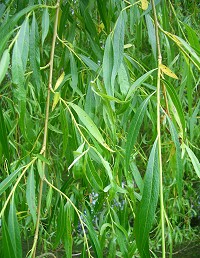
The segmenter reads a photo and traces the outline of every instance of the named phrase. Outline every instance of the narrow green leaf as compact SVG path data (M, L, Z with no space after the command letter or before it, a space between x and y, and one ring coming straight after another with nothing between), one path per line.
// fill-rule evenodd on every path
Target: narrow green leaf
M34 83L37 87L38 90L40 87L40 49L39 40L38 25L35 17L35 13L33 13L32 24L31 23L30 36L30 64L33 71L33 79Z
M151 46L153 54L155 60L157 60L157 56L156 52L157 53L156 49L157 49L156 41L155 30L154 25L151 18L149 14L145 15L145 16L147 27L148 34L149 40L149 42Z
M186 41L181 38L177 36L175 36L179 41L185 50L187 51L194 61L197 68L200 69L200 58L195 51Z
M43 162L44 162L49 165L50 165L50 161L45 157L41 154L36 154L35 156Z
M83 20L85 24L87 30L91 36L91 38L93 38L97 43L98 41L98 36L97 32L96 27L91 16L87 7L89 7L85 4L88 2L81 1L80 4L82 16L84 17L84 20Z
M138 249L140 253L141 258L150 258L149 247L149 233L151 229L154 220L156 208L158 200L159 192L159 166L158 155L157 138L152 148L148 162L147 168L144 180L144 187L143 192L142 199L139 205L139 207L136 213L135 224L135 229L136 241Z
M137 139L137 137L139 133L140 127L141 127L145 112L146 112L146 108L149 100L154 93L153 93L145 99L139 107L136 112L130 124L127 140L125 151L126 152L125 159L126 170L128 171L129 166L129 162L132 150Z
M82 60L92 71L97 72L99 68L99 66L92 60L86 56L81 54L79 56Z
M109 249L108 258L116 258L116 252L117 240L116 242L117 238L113 236L109 244ZM121 254L120 256L122 257Z
M72 232L72 228L71 224L72 226L71 215L71 206L68 202L66 205L66 231L64 237L64 245L66 254L66 258L67 257L71 258L72 256L72 247L73 243Z
M48 194L47 192L46 204L46 208L48 212L51 207L52 199L53 191L52 187L49 187Z
M54 95L52 107L52 112L54 110L58 103L60 99L60 92L55 92Z
M21 101L25 101L26 97L26 91L24 85L25 81L23 64L22 60L20 44L19 41L16 41L13 49L12 58L12 77L13 83L17 85L17 87L15 91L15 96L21 103Z
M181 149L179 141L178 134L175 127L169 117L167 116L170 128L170 132L172 137L172 139L175 145L176 153L176 177L177 185L179 196L180 197L182 196L183 178L183 161L181 157Z
M71 86L74 91L76 90L78 83L78 74L76 62L73 54L70 52L70 62L71 74L72 78L71 82Z
M118 81L120 86L120 90L122 94L127 95L128 91L129 91L130 85L127 71L124 64L122 62L121 65L118 71Z
M115 210L115 209L112 208L113 217L114 217L113 223L116 227L116 235L117 241L119 245L120 250L122 254L122 257L127 258L128 258L127 247L126 243L126 239L128 239L128 235L125 229L120 225L120 221L118 215Z
M84 125L96 140L103 146L110 151L112 151L109 147L105 142L100 132L97 127L92 120L87 114L85 111L75 104L69 102L68 104L72 107L77 114L79 118Z
M90 215L88 211L88 210L85 211L87 212L86 216L84 216L85 221L88 229L89 235L93 248L93 249L95 253L95 257L99 258L103 258L102 248L101 248L99 240L97 236L97 231L96 233L92 224L92 220Z
M97 0L98 8L101 18L105 27L107 32L109 33L110 29L110 22L109 17L107 13L106 4L105 6L104 0Z
M12 60L12 77L13 83L19 86L19 92L21 95L22 100L24 97L25 92L24 87L24 83L25 79L24 76L24 72L22 60L21 55L19 43L19 41L16 41L13 49Z
M198 121L197 117L199 112L200 112L200 98L195 108L191 117L189 121L190 129L190 138L192 142L194 138L195 136L195 129L198 122Z
M121 231L126 239L128 239L128 234L124 227L122 226L118 223L114 221L115 222L113 222L116 227Z
M112 225L109 223L104 223L101 227L100 232L100 236L102 236L107 227L111 228L112 230Z
M9 145L8 140L7 133L4 120L3 112L2 111L2 107L0 103L0 143L2 146L2 152L7 160L10 161L9 149ZM1 191L1 186L0 188L0 193Z
M125 25L124 16L124 12L121 12L117 20L115 30L114 28L113 43L113 50L114 60L112 73L111 78L111 84L112 92L114 92L114 86L115 78L121 65L123 59L124 45L124 41Z
M164 82L168 93L171 99L173 104L176 109L181 125L178 126L181 126L181 130L184 136L185 134L185 127L186 129L185 122L185 118L181 104L181 103L175 89L174 88L170 83L165 80ZM173 113L174 113L173 109L172 112ZM177 123L179 122L178 120Z
M26 190L26 198L29 209L33 219L34 225L36 225L36 212L37 208L36 205L35 186L35 179L33 165L32 165L28 176Z
M13 30L15 26L18 21L22 16L30 11L31 11L38 8L40 6L38 5L32 5L34 6L29 6L20 11L6 22L6 24L3 24L0 28L0 37L1 41L0 48L0 55L1 57L3 50L4 52L5 46L13 32Z
M0 195L10 186L11 186L12 183L16 178L19 173L24 167L21 167L19 168L13 172L3 180L0 184Z
M15 205L14 200L14 195L11 201L9 213L8 222L8 227L10 236L15 253L16 257L22 258L22 248L20 232L19 225L17 218Z
M46 8L43 10L42 19L42 46L48 34L49 28L49 17L48 8Z
M113 65L114 60L113 59L113 50L112 46L111 33L107 38L105 45L105 47L103 59L103 78L105 86L106 91L108 95L113 96L114 96L114 91L111 87L111 80Z
M131 162L130 165L131 170L133 178L134 178L135 182L137 185L139 189L141 194L143 193L144 182L143 181L140 173L135 163L133 162Z
M185 23L183 23L186 29L188 35L188 39L191 46L196 49L200 50L200 44L198 34L194 29L187 24Z
M193 151L187 146L185 144L185 147L192 163L195 171L198 177L200 178L200 163Z
M94 190L98 192L103 190L103 184L101 179L93 164L91 159L89 158L91 157L87 157L87 169L85 173L86 173L86 176L88 181L94 189Z
M100 153L94 148L93 150L94 150L100 159L101 163L104 167L108 175L109 179L112 185L114 179L113 176L112 170L108 161L106 161ZM105 189L104 190L105 192Z
M22 62L23 70L24 73L26 69L27 59L28 61L29 45L29 18L27 17L24 21L20 29L19 34L17 39L18 45L19 50Z
M4 52L0 61L0 85L3 80L5 76L9 66L10 60L10 54L8 49L7 48Z
M43 167L41 159L38 159L37 162L37 167L39 175L42 181L43 179L44 181L45 175L43 168Z
M50 124L48 124L48 129L58 134L62 134L62 131L57 128L57 127Z
M12 239L10 237L8 228L5 218L2 218L2 246L1 248L3 253L3 257L8 258L17 258L15 251L14 251Z
M67 149L68 141L69 133L68 124L66 116L66 113L62 105L60 105L60 121L62 133L62 145L63 143L62 151L62 155L64 156Z
M92 87L93 92L99 96L103 98L101 99L106 99L111 101L115 101L114 102L123 104L124 103L129 103L126 101L122 101L112 96L104 94L104 93L99 92L95 91Z
M59 208L60 209L56 212L58 213L56 217L57 221L56 240L55 238L54 247L55 249L60 243L66 228L66 215L64 207L63 199L61 197Z
M129 97L131 97L134 91L136 91L137 88L149 77L152 73L153 72L156 70L158 70L156 69L158 68L154 69L150 71L149 71L136 80L131 86L126 97L126 101Z

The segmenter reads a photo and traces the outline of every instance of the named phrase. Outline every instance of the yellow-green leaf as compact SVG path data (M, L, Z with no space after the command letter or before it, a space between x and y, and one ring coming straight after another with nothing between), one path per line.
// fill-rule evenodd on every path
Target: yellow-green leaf
M146 0L141 0L141 6L142 10L146 10L148 7L148 1Z
M162 72L172 78L177 79L178 79L178 78L175 73L174 73L166 66L162 64L160 64L160 68Z
M54 110L60 99L60 92L55 92L53 101L52 110Z
M124 46L124 50L125 49L133 47L133 45L128 43L129 44L125 44Z
M62 82L64 78L65 75L64 71L60 76L56 82L54 89L54 91L56 91Z

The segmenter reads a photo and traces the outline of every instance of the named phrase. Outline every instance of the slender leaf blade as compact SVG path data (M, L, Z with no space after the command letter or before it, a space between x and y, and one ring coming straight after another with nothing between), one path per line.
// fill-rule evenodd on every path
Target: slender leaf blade
M9 233L8 227L6 221L4 217L2 220L2 250L4 256L2 257L11 258L17 258L16 254L13 247L13 243Z
M168 119L169 124L170 128L170 132L172 137L172 139L175 145L176 153L176 179L178 191L180 197L182 196L183 180L183 162L181 156L181 149L179 141L178 134L174 125L170 119L171 118L167 117Z
M72 227L71 214L72 216L71 210L71 206L68 202L66 205L66 230L64 238L64 245L66 254L66 258L67 257L71 258L72 256L72 248L73 244L72 231Z
M23 168L24 167L21 167L19 168L13 172L3 180L0 184L0 196L10 185L11 187L11 185L16 178L17 176Z
M138 209L136 213L135 223L135 227L136 243L141 256L141 258L150 258L149 247L149 233L151 229L155 215L156 208L158 200L159 192L159 172L158 149L158 140L156 139L152 148L148 162L145 176L144 181L144 186L142 198Z
M149 76L156 70L158 69L156 68L157 69L153 69L149 71L136 80L131 86L126 97L126 100L131 97L131 96L136 89L147 79L148 79Z
M26 198L27 202L31 215L33 219L34 225L36 225L36 211L37 209L35 199L36 201L35 188L35 179L33 165L32 165L28 176L26 190Z
M139 133L140 128L142 124L146 109L148 102L152 95L152 94L146 98L139 107L136 112L130 124L129 132L128 133L126 146L125 151L125 162L126 170L128 171L129 166L129 162L132 150L135 143L137 139L137 137Z
M29 46L30 56L30 64L33 71L33 79L34 83L37 87L38 90L40 87L40 61L39 36L37 20L36 21L35 13L33 13L32 24L31 23L30 36L30 42Z
M20 54L22 62L23 72L25 72L28 59L29 47L29 18L27 17L24 21L20 29L19 34L17 40Z
M93 164L91 159L89 158L91 157L87 157L87 168L86 175L87 179L93 188L98 192L103 190L103 184L101 179Z
M22 250L21 239L19 225L16 213L16 209L14 199L14 195L11 201L9 213L8 220L8 227L10 236L15 253L16 257L22 258Z
M1 105L0 106L0 143L2 147L3 153L5 157L8 161L10 161L9 146L7 134L6 128L4 120L4 118ZM1 193L1 189L0 187L0 191Z
M175 107L177 111L178 116L180 120L182 129L183 135L185 134L186 125L185 118L181 104L178 96L175 89L174 88L169 82L165 81L164 80L166 88L169 95L171 99L173 104Z
M111 87L111 80L113 65L114 60L113 59L113 50L112 46L111 33L107 38L105 45L104 55L103 58L103 77L106 91L108 95L113 96L114 96L114 92L112 88Z
M1 41L0 48L0 55L1 57L3 50L4 52L5 46L6 44L13 32L13 30L16 24L21 17L30 11L31 11L38 8L41 5L32 5L34 6L29 6L20 11L10 19L8 19L8 21L0 27L0 37Z
M116 23L116 26L114 31L113 40L113 50L114 60L112 73L111 78L111 84L112 92L114 92L114 84L115 78L117 74L123 59L124 45L125 24L124 18L124 14L125 13L121 12Z
M194 153L189 147L185 145L185 147L192 163L195 171L198 177L200 178L200 163L198 159Z
M49 17L48 8L45 8L42 15L42 45L43 45L46 38L48 34L49 28Z
M77 114L79 118L84 125L95 139L103 146L110 151L112 151L109 147L105 142L99 130L92 120L87 114L85 111L75 104L73 103L68 103L74 110Z
M9 66L10 60L10 56L9 49L6 49L3 54L0 62L0 85L3 80L5 76Z

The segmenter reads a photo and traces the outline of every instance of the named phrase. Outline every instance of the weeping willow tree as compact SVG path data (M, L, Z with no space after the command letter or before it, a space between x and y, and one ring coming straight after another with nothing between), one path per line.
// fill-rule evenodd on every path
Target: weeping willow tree
M198 202L197 184L200 176L200 165L198 160L199 122L200 47L198 25L200 21L199 4L194 1L153 1L86 0L30 1L8 0L0 2L0 180L0 256L8 258L33 257L71 257L75 255L82 257L158 257L160 252L163 258L169 253L171 258L173 253L173 245L195 237L197 232L192 228L190 222Z

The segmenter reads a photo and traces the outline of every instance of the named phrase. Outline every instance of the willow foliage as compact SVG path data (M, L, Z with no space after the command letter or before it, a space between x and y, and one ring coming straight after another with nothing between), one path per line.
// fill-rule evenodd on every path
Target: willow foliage
M152 253L156 256L162 245L162 258L168 251L172 256L172 245L195 236L195 229L191 228L190 223L197 200L197 189L194 182L199 182L200 171L199 154L199 119L200 47L198 26L199 20L199 7L197 1L162 1L74 0L50 1L24 0L9 0L0 2L0 213L0 257L35 257L41 255L71 258L75 254L81 257L150 257Z

